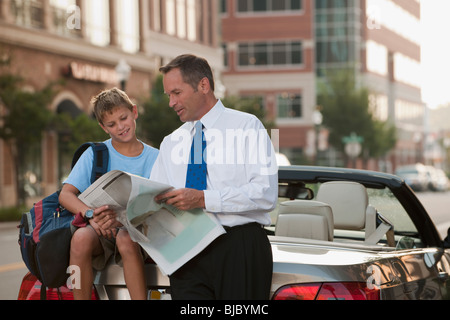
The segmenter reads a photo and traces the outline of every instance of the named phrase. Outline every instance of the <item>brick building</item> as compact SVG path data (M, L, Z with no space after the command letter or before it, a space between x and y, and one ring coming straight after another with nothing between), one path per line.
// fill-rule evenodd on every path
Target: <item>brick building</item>
M390 0L281 0L252 1L248 0L223 0L221 4L222 38L226 59L223 81L228 93L234 95L248 95L260 97L263 105L276 122L280 130L280 148L295 164L316 155L317 146L321 147L324 160L322 164L336 164L325 162L336 157L323 141L327 139L323 131L316 140L314 117L316 106L316 80L323 76L326 70L352 66L361 84L367 86L371 92L370 98L374 112L379 119L392 121L398 129L398 145L391 155L380 164L372 161L372 169L391 171L399 164L414 161L421 152L424 129L425 106L422 101L420 83L420 0Z
M286 153L291 159L295 157L295 153L301 153L308 147L308 141L315 137L311 136L313 124L312 115L316 101L315 74L314 11L313 2L309 0L287 1L267 1L266 5L262 2L229 0L222 2L222 39L226 55L225 68L223 74L223 82L229 95L252 96L259 97L269 116L275 120L279 130L280 150Z

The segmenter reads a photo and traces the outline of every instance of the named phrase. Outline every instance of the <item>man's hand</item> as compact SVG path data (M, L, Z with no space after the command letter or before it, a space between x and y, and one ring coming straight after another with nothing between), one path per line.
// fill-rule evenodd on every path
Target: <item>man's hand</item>
M204 193L202 190L191 189L189 188L183 188L181 189L174 189L164 193L160 194L155 197L155 201L159 203L164 202L177 208L181 210L189 210L197 208L205 208Z

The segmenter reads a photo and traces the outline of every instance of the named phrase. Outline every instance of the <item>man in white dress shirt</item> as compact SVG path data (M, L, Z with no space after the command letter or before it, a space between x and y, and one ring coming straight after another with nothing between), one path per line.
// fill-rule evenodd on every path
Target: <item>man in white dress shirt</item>
M191 55L181 55L159 69L164 74L163 85L170 99L169 105L178 115L183 125L164 139L160 147L160 152L152 171L150 179L171 185L175 189L156 197L156 201L163 201L182 210L201 208L213 214L224 227L227 233L219 237L198 255L170 276L173 299L269 299L272 274L272 255L270 243L262 226L271 224L269 213L276 205L278 190L278 176L274 150L266 129L254 115L227 108L214 96L214 80L210 66L205 59ZM196 122L201 121L207 146L204 155L207 165L206 190L199 190L185 186L191 144Z

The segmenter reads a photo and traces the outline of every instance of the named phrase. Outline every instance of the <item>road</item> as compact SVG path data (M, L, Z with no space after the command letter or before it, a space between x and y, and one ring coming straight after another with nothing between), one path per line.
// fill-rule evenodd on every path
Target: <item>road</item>
M0 223L0 300L13 300L17 299L18 293L22 278L26 274L27 270L22 260L18 243L18 230L17 228L18 222L14 222L10 223Z
M18 290L20 286L22 278L26 274L27 270L22 261L17 241L18 237L17 221L12 223L0 223L0 300L16 300L18 295ZM445 193L441 193L425 192L417 194L419 198L429 213L441 235L444 238L450 225L450 191Z
M416 194L428 212L441 236L443 239L447 235L447 231L450 226L450 191L444 192L420 192Z

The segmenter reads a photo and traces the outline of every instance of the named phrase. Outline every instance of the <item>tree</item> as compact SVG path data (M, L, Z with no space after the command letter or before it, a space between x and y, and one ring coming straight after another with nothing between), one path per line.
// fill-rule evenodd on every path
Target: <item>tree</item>
M169 106L169 99L164 93L162 78L161 74L156 79L149 99L142 102L142 105L139 111L139 117L137 123L137 136L144 140L154 147L159 148L160 145L165 136L169 134L179 127L181 123L178 116Z
M0 129L0 137L10 148L13 161L16 166L16 185L19 205L24 204L26 196L24 186L24 179L27 167L26 165L30 155L29 150L39 146L41 142L43 133L49 126L53 118L53 114L47 107L54 93L52 84L39 91L33 92L22 90L21 86L23 82L23 78L9 74L0 75L0 102L4 110L0 115L1 124Z
M344 153L345 145L341 139L354 133L363 138L362 146L363 150L362 155L365 160L382 157L396 145L396 130L390 123L375 119L370 109L369 102L369 90L364 87L357 88L355 76L353 69L346 69L333 72L327 75L326 82L319 83L318 100L323 116L323 125L329 129L329 143L335 148Z
M70 165L75 151L82 143L89 141L97 142L98 141L103 141L109 137L99 125L96 119L87 115L86 113L80 113L80 115L73 119L69 113L61 113L54 115L51 125L52 130L58 133L59 179L62 179L64 176L69 174L71 169Z
M228 107L255 115L263 124L265 128L269 131L275 127L275 122L267 118L266 110L262 107L262 103L259 97L245 97L229 96L222 99L224 105Z

